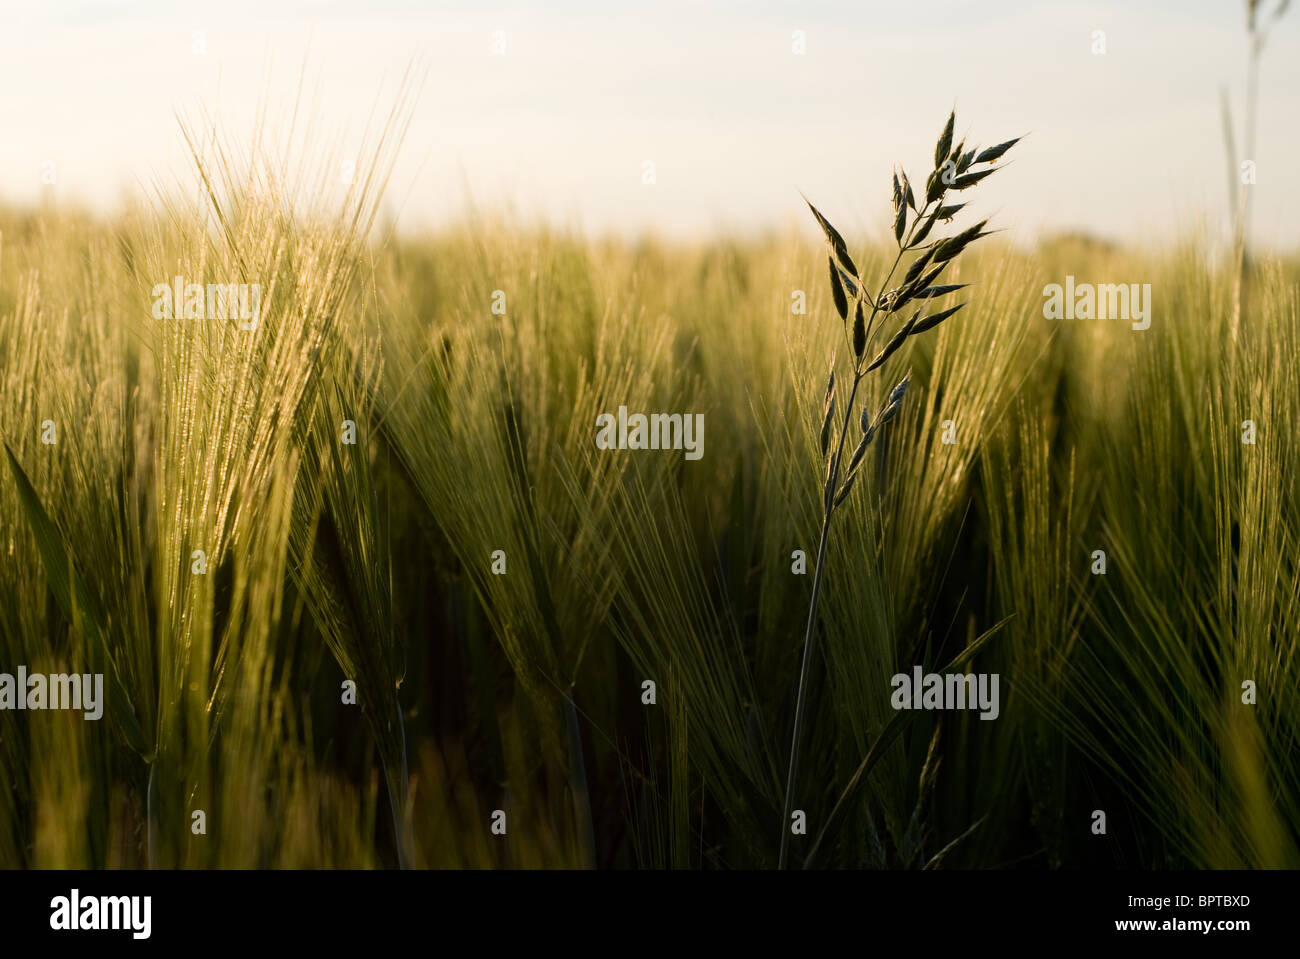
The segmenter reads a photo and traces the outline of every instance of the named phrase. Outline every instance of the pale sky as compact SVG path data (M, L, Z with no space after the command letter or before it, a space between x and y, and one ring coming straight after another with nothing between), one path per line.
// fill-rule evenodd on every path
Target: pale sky
M1202 223L1218 231L1226 219L1228 182L1219 101L1220 86L1228 86L1240 141L1246 70L1244 3L1239 0L1138 0L1104 3L926 0L888 2L647 0L636 4L567 0L534 3L278 0L167 3L145 0L0 0L0 204L79 203L110 213L126 192L175 177L184 153L174 113L213 110L232 132L251 134L259 93L280 117L291 112L304 62L320 141L355 144L375 103L386 109L407 64L417 60L426 80L388 195L388 209L410 230L445 224L462 215L468 202L599 234L608 231L688 237L810 223L797 191L804 190L845 232L885 229L889 212L889 174L895 160L923 182L940 127L955 102L959 129L986 145L1028 132L1010 167L978 188L976 205L1022 242L1051 231L1079 229L1130 242L1168 243ZM1300 247L1300 193L1291 185L1300 149L1300 8L1279 20L1264 53L1260 83L1254 237L1289 251ZM57 183L40 182L44 162L56 163ZM655 184L642 183L646 160L654 162ZM806 54L793 53L795 31L803 31ZM1105 54L1092 53L1097 30L1104 31ZM492 53L495 31L504 36L504 55Z

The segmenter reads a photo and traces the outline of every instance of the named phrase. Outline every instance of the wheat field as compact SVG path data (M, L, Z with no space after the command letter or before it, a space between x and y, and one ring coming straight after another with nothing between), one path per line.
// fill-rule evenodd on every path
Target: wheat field
M786 800L786 774L825 476L819 441L827 367L852 379L820 242L798 231L695 244L594 239L487 215L423 236L396 235L376 216L402 111L395 111L342 205L312 203L331 158L295 166L259 144L243 153L202 126L186 126L199 189L160 193L109 219L58 208L0 211L0 415L8 454L0 475L0 671L104 674L103 714L0 712L0 867L429 867L768 868L787 835L792 866L889 868L1300 867L1300 390L1300 263L1263 254L1251 262L1245 310L1233 325L1234 270L1198 237L1164 250L1125 249L1067 236L1023 250L991 237L951 267L943 282L970 285L969 305L924 337L909 339L861 389L873 409L909 370L907 401L873 446L829 536L799 765ZM891 675L955 663L1001 677L998 717L891 709ZM1151 322L1044 318L1044 289L1065 279L1150 283ZM701 454L601 447L597 422L620 409L702 414ZM259 322L185 315L184 285L260 283ZM885 236L845 236L863 276L883 274L894 252ZM803 813L807 833L788 834L783 807Z

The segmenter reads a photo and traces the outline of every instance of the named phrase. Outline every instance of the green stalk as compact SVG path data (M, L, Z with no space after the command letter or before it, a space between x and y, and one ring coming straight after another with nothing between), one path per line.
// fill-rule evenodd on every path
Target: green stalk
M826 488L824 503L824 514L815 569L812 594L804 639L802 661L795 711L795 716L782 821L782 836L777 869L784 869L788 852L789 828L794 783L798 765L800 736L811 657L813 632L815 625L822 575L830 525L834 509L834 494L837 483L842 453L857 390L864 374L855 371L855 379L846 408L845 419Z
M850 427L857 390L865 374L862 369L865 359L870 353L870 345L881 300L916 230L933 204L927 203L914 220L899 248L898 254L872 302L872 311L866 326L867 340L862 355L855 358L855 378L846 408L844 420L825 492L824 507L825 511L820 537L808 618L805 633L785 794L778 868L783 871L787 859L793 788L798 766L800 736L806 697L806 689L811 660L812 640L820 594L821 580L844 444ZM866 290L858 277L856 294L848 315L853 315Z
M400 870L412 868L414 852L410 824L408 820L408 795L409 779L404 722L399 701L393 703L399 741L399 757L389 756L385 762L381 751L381 764L383 765L388 788L389 798L395 833L395 844ZM396 759L400 759L400 769L395 771L394 767Z
M569 744L569 776L576 827L584 865L589 869L597 868L594 826L580 730L576 706L573 699L574 689L571 685L564 703Z

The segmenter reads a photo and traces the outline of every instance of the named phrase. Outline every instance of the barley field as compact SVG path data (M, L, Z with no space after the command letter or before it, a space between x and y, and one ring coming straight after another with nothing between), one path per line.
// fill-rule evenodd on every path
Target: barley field
M827 276L828 245L798 230L689 243L593 239L488 213L422 236L395 235L377 215L402 111L395 111L342 204L311 203L321 171L229 145L204 126L186 126L198 189L157 194L108 219L57 207L0 211L0 417L7 454L0 472L0 672L104 675L99 722L74 711L0 712L0 868L423 867L774 868L788 843L788 866L870 868L1300 867L1300 389L1300 262L1264 252L1250 260L1241 316L1234 316L1234 265L1200 238L1149 250L1064 236L1021 249L993 235L950 264L944 283L969 285L967 306L922 337L907 337L857 392L875 410L908 372L905 400L860 458L854 491L834 512L806 668L802 657L825 498L826 371L852 384L855 355ZM1065 279L1150 283L1150 321L1045 318L1044 290ZM995 712L895 709L890 678L916 670L998 676ZM697 450L620 448L597 437L620 411L698 415ZM260 283L258 323L189 313L188 283ZM892 237L844 232L861 277L884 276L898 251ZM801 688L800 761L786 787Z

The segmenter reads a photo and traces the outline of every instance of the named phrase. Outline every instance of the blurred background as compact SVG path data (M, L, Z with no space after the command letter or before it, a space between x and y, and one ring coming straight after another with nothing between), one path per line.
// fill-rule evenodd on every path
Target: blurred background
M1226 0L1031 3L1014 0L883 2L662 2L623 7L581 0L546 3L273 0L170 3L151 0L60 0L41 4L0 2L0 203L76 202L110 210L137 184L189 165L172 111L209 108L233 134L246 135L260 101L286 126L291 108L354 154L374 104L385 103L412 61L427 80L385 204L402 229L419 230L462 215L470 202L594 234L655 232L676 239L806 223L797 189L840 216L841 229L879 228L892 215L879 192L896 160L922 174L939 123L952 106L988 139L1030 134L1017 151L1015 175L995 179L979 199L984 213L1015 207L1007 239L1025 244L1046 234L1080 230L1108 239L1152 243L1202 227L1218 242L1231 236L1221 94L1227 90L1241 159L1249 48L1245 3ZM1263 246L1290 250L1300 237L1300 197L1287 181L1300 147L1300 73L1295 16L1271 19L1277 3L1265 3L1258 21L1272 28L1260 61L1256 160L1259 198L1251 234ZM43 163L57 163L57 185L42 183ZM646 160L654 164L654 186L643 183Z

